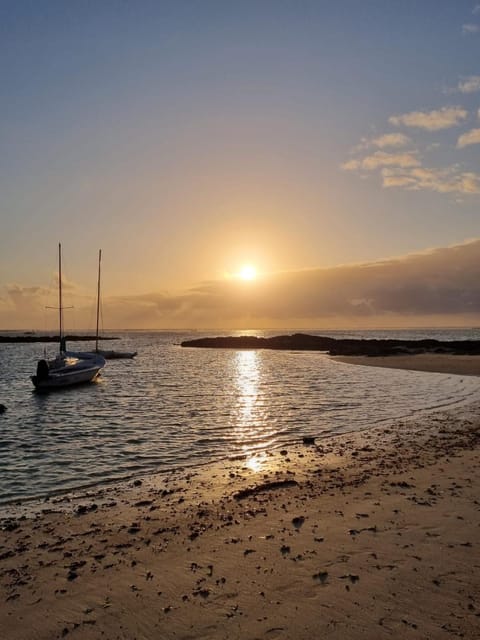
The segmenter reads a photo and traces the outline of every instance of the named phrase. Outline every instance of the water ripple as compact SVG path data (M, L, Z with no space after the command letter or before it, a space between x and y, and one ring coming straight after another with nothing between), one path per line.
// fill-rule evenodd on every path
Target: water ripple
M480 392L478 378L340 365L320 353L298 352L182 349L175 344L186 336L162 333L133 333L124 335L116 348L140 352L134 361L109 361L100 383L45 395L34 394L29 379L44 348L39 345L0 345L0 401L9 406L7 412L0 417L0 503L122 478L149 469L162 469L193 464L221 457L255 453L276 448L302 435L322 436L367 428L378 422L467 400Z

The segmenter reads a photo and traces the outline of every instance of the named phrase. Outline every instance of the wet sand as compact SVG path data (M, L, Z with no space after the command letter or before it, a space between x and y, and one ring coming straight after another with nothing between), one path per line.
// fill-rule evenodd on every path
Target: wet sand
M421 354L371 357L365 356L336 356L331 359L336 361L351 364L372 366L404 369L429 372L448 373L462 375L480 375L480 356L470 355L459 355L426 353Z
M0 635L9 640L69 638L91 639L214 638L305 639L478 638L480 633L480 430L479 405L399 421L360 433L293 445L253 462L247 459L227 461L180 473L159 474L114 487L105 487L76 498L55 498L36 507L36 512L4 519L0 533Z

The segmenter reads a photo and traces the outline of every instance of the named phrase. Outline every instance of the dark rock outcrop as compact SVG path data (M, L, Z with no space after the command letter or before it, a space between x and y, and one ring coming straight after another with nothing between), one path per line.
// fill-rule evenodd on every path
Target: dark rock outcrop
M354 355L379 356L424 353L438 353L472 355L480 355L480 341L475 340L453 341L440 341L433 339L411 340L389 339L340 339L298 333L291 335L284 335L267 338L251 336L202 338L185 341L181 343L182 347L210 348L296 350L303 351L309 350L326 352L332 355Z

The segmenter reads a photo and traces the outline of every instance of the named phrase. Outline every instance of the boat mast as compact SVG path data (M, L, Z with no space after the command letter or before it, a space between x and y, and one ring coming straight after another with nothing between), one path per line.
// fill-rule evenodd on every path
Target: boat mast
M63 333L63 324L62 320L63 318L62 295L62 274L61 251L61 242L58 246L59 272L59 329L60 349L61 349Z
M98 352L99 327L99 323L100 301L100 292L101 270L101 249L99 250L98 271L97 296L97 301L96 324L96 335L95 352Z

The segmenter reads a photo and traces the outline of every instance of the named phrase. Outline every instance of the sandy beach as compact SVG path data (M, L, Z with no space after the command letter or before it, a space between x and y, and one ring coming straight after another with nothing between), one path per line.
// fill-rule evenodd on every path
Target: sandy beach
M479 489L480 485L479 405L407 419L365 431L310 443L299 442L258 460L231 460L180 473L152 476L72 497L51 498L26 516L19 507L15 518L3 519L0 534L0 627L3 639L16 640L64 638L107 639L196 638L425 638L478 638L480 631Z
M431 353L421 353L423 354L370 357L366 356L335 356L331 358L336 361L351 364L403 369L418 371L445 373L464 375L480 375L480 357L473 355L458 355Z

